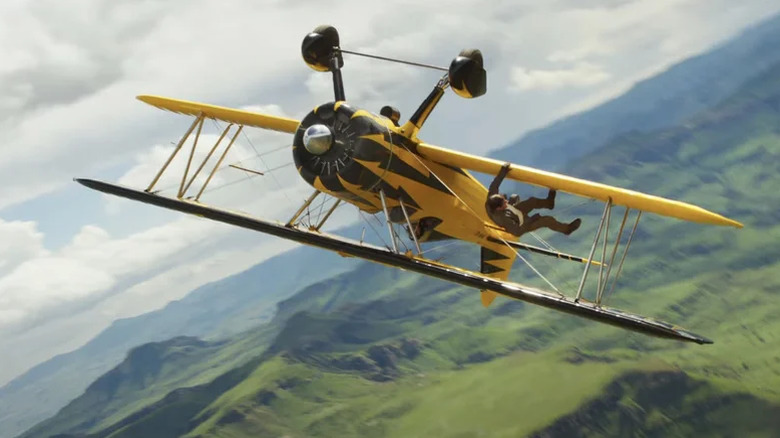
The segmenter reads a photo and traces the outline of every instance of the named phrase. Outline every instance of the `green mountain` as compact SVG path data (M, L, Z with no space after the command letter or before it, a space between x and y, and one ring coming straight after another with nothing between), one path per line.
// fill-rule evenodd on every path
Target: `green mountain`
M374 265L361 265L358 271L333 277L305 288L291 298L280 303L276 317L262 328L256 328L218 341L206 342L190 337L179 337L166 341L142 345L131 350L123 362L91 384L82 395L65 406L56 416L37 425L23 436L50 436L62 431L79 432L108 426L147 404L160 400L168 393L183 385L206 384L216 377L249 360L267 348L274 350L282 350L286 339L293 338L305 312L324 312L332 306L340 307L347 303L358 302L375 297L367 286L357 279L370 276L386 284L398 282L403 273ZM301 324L311 329L312 324Z
M689 201L726 213L747 225L741 230L702 226L647 215L643 218L615 296L609 297L608 304L673 321L713 338L715 345L699 346L652 338L501 298L489 309L481 308L477 291L376 265L362 264L352 271L313 285L279 304L279 313L267 326L241 334L266 333L268 339L245 353L246 361L210 380L191 380L142 407L138 400L132 413L109 425L81 419L78 427L51 429L45 434L64 433L99 437L210 436L660 436L777 436L780 415L780 257L780 167L780 63L774 64L712 108L700 112L673 127L653 132L627 134L582 157L565 170L571 174ZM593 203L582 206L561 196L558 215L582 215L584 227L568 239L548 239L557 246L575 253L588 249L601 207ZM133 376L151 376L144 388L158 387L171 378L160 372L170 354L139 364L152 369L119 378L113 398L139 400L128 395L144 391ZM571 292L582 266L528 256L554 283ZM464 245L451 252L461 263L476 259L476 250ZM518 266L515 278L539 283ZM65 423L71 414L63 412L51 421ZM85 403L92 396L87 393L72 403Z
M311 270L309 266L320 266L321 253L312 249L301 247L270 259L244 272L200 287L181 299L170 303L161 309L135 317L118 320L79 349L55 357L34 367L0 388L0 436L14 436L52 415L85 390L90 383L122 361L129 349L148 342L165 340L177 336L190 336L213 339L241 332L271 319L278 301L293 294L302 287L345 270L355 265L355 260L336 258L329 262L326 270Z
M775 16L745 31L740 35L705 53L689 58L650 78L637 83L627 92L590 110L567 117L525 135L517 141L493 153L496 158L544 168L556 169L577 158L596 149L619 135L630 132L649 132L676 125L683 120L716 104L733 93L751 77L767 69L780 60L780 16Z

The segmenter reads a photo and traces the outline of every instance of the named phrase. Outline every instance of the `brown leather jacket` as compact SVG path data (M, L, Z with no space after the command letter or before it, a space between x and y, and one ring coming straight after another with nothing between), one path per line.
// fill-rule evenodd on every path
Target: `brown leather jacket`
M488 201L491 196L499 193L499 188L501 183L506 176L509 170L509 167L502 167L501 171L498 173L489 187L487 198L485 203L485 207L488 215L494 223L503 228L508 232L517 235L522 234L522 218L518 217L512 210L508 208L500 211L494 210L490 208Z

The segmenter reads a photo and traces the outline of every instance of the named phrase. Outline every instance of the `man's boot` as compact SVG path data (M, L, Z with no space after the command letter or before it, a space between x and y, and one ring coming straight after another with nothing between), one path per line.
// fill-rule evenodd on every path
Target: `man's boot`
M571 234L579 228L581 224L581 220L582 219L578 218L568 224L566 231L564 231L564 234L569 235Z

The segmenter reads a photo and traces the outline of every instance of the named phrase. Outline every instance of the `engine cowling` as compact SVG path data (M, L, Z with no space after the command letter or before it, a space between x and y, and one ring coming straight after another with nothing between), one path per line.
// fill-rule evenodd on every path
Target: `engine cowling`
M356 192L364 191L371 193L381 181L381 177L367 167L378 163L379 168L386 168L392 155L392 145L389 128L377 120L378 116L362 111L356 115L356 110L343 102L330 102L317 107L302 120L293 140L293 158L299 173L307 183L319 189L323 187L338 197L350 201L364 202L368 206L372 205ZM353 190L346 189L345 183L350 186Z

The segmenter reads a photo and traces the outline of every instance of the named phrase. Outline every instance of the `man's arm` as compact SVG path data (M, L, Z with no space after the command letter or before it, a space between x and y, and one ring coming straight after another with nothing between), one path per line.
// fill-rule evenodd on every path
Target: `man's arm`
M488 197L498 193L500 185L507 174L511 165L512 164L507 162L503 165L501 169L492 182L489 187Z

